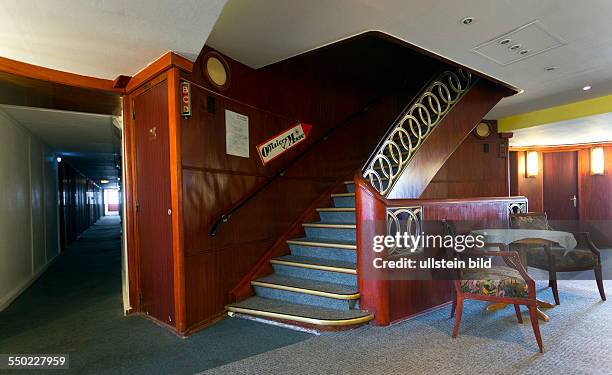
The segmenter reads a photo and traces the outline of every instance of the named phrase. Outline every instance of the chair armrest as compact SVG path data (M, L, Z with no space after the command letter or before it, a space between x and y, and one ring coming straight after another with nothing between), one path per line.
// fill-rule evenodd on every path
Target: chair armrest
M590 236L589 232L570 232L578 239L576 240L582 239L586 243L588 247L592 252L598 256L600 256L600 251L597 247L593 242Z
M506 245L499 243L485 243L483 247L498 247L501 251L493 251L471 250L465 254L470 255L493 256L502 257L507 265L515 269L519 272L521 276L528 284L535 285L535 281L529 276L525 268L520 259L518 252L514 251L504 251Z

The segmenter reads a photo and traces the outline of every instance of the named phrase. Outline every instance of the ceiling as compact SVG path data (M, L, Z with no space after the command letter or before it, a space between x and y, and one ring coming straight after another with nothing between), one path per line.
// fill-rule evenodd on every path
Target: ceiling
M605 0L595 0L580 3L569 0L514 0L510 1L470 0L449 0L433 1L411 0L338 0L325 2L296 0L229 0L208 39L208 44L235 59L257 68L369 30L378 30L399 38L525 90L522 94L502 100L487 117L497 118L612 93L612 2ZM561 46L508 65L501 65L471 50L499 36L536 20L548 32L561 41ZM461 24L461 19L470 16L476 20L468 25ZM581 90L584 85L592 85L590 92ZM544 69L550 66L558 66L550 72Z
M118 175L117 164L121 164L119 159L120 151L120 132L113 123L114 116L74 112L28 107L8 105L0 105L0 109L6 112L9 116L58 153L69 163L83 174L99 183L99 179L108 179L111 183L106 187L115 187Z
M578 144L600 142L608 142L612 140L612 112L575 119L557 122L539 126L522 129L513 130L513 136L510 140L510 146L539 146L562 145Z
M2 0L0 4L0 56L41 66L74 73L108 79L114 79L120 74L133 75L168 51L174 51L194 61L227 0L182 0L178 2L170 0L132 0L128 1L110 0L52 0Z

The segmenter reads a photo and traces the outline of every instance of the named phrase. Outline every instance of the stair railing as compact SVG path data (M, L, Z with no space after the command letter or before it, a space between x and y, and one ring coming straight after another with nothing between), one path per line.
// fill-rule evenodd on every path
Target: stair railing
M209 230L209 236L215 236L220 225L228 222L234 214L256 196L263 191L286 172L292 165L310 152L320 143L326 140L336 131L364 113L368 112L369 108L388 96L390 92L381 92L375 96L365 105L361 107L325 132L321 137L316 140L272 176L267 179L251 192L236 203L224 213L218 217L218 219L214 221Z
M470 72L459 69L452 71L444 71L431 80L419 94L408 104L406 108L393 123L362 169L362 175L378 193L386 197L402 174L414 154L436 127L477 81Z

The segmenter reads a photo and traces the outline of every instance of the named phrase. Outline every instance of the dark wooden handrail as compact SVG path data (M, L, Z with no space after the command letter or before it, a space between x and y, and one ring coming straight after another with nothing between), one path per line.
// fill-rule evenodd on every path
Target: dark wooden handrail
M336 125L331 128L327 131L321 137L311 144L299 155L293 159L282 168L274 175L270 177L260 185L253 191L234 204L230 209L223 214L210 227L209 236L215 236L220 225L227 222L231 218L233 214L241 208L254 197L264 190L279 177L282 177L288 169L290 167L297 161L307 154L316 146L321 142L327 140L331 134L343 126L363 113L368 111L370 106L376 103L386 96L388 94L384 92L377 95L364 106L352 113Z

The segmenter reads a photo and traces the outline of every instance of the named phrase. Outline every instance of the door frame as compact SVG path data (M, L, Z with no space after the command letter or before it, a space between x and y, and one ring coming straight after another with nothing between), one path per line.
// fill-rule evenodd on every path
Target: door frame
M180 123L179 83L180 79L180 70L171 60L163 67L152 64L155 69L150 70L145 69L141 73L147 77L133 77L132 81L137 81L139 85L132 88L123 98L124 147L125 151L124 156L124 194L126 246L127 285L123 285L127 290L124 300L129 301L129 306L124 306L126 314L142 312L139 299L139 293L141 285L139 267L140 263L139 234L136 219L137 186L136 163L136 139L135 122L133 118L134 98L157 84L167 80L168 90L170 180L172 219L172 248L174 287L175 326L167 326L180 333L186 332L185 283L182 220L182 185Z

